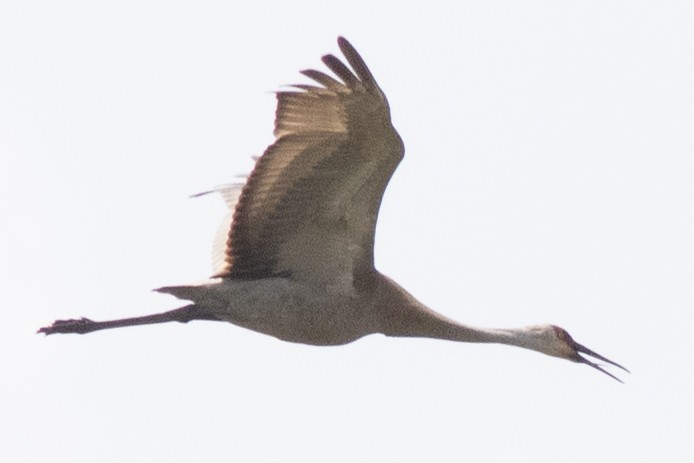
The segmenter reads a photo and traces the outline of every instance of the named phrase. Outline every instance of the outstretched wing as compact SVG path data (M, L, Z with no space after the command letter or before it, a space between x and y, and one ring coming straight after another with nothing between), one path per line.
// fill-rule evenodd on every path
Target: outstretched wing
M319 71L307 70L301 72L321 85L295 85L295 90L278 92L275 126L276 140L258 160L243 189L234 213L226 245L225 265L217 276L242 279L285 276L304 281L323 282L327 285L348 285L361 275L374 269L373 252L375 228L378 211L386 185L403 156L403 143L391 124L388 103L362 58L347 40L339 37L338 45L352 69L331 54L321 59L339 80Z

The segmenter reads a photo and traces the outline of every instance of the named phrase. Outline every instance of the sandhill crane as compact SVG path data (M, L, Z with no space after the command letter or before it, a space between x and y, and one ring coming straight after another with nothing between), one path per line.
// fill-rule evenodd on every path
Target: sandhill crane
M360 55L346 39L339 37L338 44L351 69L332 54L321 59L337 78L316 70L300 71L319 85L295 85L291 90L278 92L274 133L277 139L256 162L254 169L242 187L229 186L220 189L234 214L224 235L222 256L212 277L197 284L163 287L156 290L193 303L183 307L154 315L99 322L87 319L59 320L38 331L42 333L83 333L112 328L177 321L208 320L225 321L287 341L315 345L341 345L373 333L402 337L422 337L464 342L509 344L588 365L620 381L617 377L580 354L584 354L628 371L623 367L575 342L564 329L549 324L513 329L482 329L463 325L426 307L374 266L374 240L376 220L383 193L405 150L401 138L391 124L388 102Z

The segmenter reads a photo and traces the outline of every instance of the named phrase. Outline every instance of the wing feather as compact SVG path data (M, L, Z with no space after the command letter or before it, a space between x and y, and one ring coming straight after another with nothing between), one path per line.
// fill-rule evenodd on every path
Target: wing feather
M278 92L274 134L277 139L258 160L241 193L226 242L225 266L216 275L231 278L263 278L282 275L297 279L334 285L350 285L362 274L373 271L373 245L377 215L385 187L403 155L402 141L392 126L387 101L362 58L347 40L339 37L338 44L352 69L333 55L323 56L323 62L340 80L316 70L300 71L321 86L297 85L294 90Z
M352 88L356 87L360 85L360 81L345 64L333 55L326 55L321 58L325 65L333 71L344 83L348 87Z
M322 85L327 89L338 92L344 90L344 85L338 81L324 73L316 70L309 69L300 71L304 75L314 80Z

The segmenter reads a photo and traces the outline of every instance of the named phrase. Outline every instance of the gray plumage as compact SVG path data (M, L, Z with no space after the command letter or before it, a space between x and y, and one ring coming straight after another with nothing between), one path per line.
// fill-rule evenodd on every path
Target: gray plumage
M340 345L374 333L400 337L424 337L464 342L501 343L521 347L592 366L617 380L613 375L581 354L624 368L575 342L564 329L551 325L538 325L514 329L487 329L465 326L426 307L374 266L374 240L377 215L385 189L404 152L403 142L391 124L388 102L360 55L345 38L338 38L338 44L350 67L331 54L322 60L338 79L316 70L301 71L319 85L295 85L293 90L278 92L274 134L277 138L259 159L242 187L233 185L217 188L233 212L230 222L219 235L213 277L196 284L163 287L156 290L192 302L187 306L159 314L100 322L87 319L60 320L38 331L44 333L84 333L111 328L176 321L207 320L225 321L287 341L318 345Z

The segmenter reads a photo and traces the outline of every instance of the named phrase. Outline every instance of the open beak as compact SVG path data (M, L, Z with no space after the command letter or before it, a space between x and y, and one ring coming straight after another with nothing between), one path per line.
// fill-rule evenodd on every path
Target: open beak
M596 369L618 381L624 383L619 378L607 371L597 364L580 355L581 353L590 356L619 368L630 374L629 370L615 362L608 359L579 344L574 341L573 346L576 352L575 356L573 360L577 362L586 364Z

